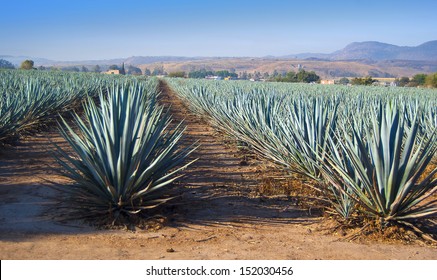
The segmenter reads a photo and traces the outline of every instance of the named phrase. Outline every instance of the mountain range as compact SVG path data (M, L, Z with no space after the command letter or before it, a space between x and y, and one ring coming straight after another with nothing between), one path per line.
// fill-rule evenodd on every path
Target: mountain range
M437 72L437 40L427 42L415 47L401 46L372 41L351 43L342 49L328 54L314 53L306 53L283 56L249 57L194 57L172 56L133 56L126 58L119 58L103 60L63 61L56 61L43 58L20 56L0 55L0 59L5 59L18 66L23 60L32 59L36 67L45 66L67 67L72 66L85 66L91 69L96 65L100 66L103 72L112 64L121 65L122 63L139 67L142 71L146 69L152 70L157 67L162 67L168 72L184 71L188 72L201 69L214 70L232 69L239 73L245 72L250 73L256 72L265 73L295 71L302 69L309 71L314 71L323 78L358 77L369 75L375 77L410 77L418 73L432 73Z
M426 42L418 46L413 47L407 46L399 46L375 41L353 42L342 49L328 54L318 53L307 53L295 54L278 57L273 56L265 57L275 59L281 58L294 59L315 59L338 61L361 60L381 61L388 60L401 60L424 61L437 61L437 40ZM130 65L140 65L161 62L175 62L199 60L214 59L210 57L194 57L172 56L134 56L126 58L121 58L101 60L65 61L58 61L42 58L23 56L0 55L0 59L5 59L18 66L24 59L32 59L36 65L48 66L57 65L61 65L65 66L72 65L94 65L99 64L104 65L119 64L124 63Z
M289 55L284 57L291 58L297 58L301 59L314 58L330 60L372 60L376 61L391 60L416 60L437 61L437 40L429 41L418 46L413 47L407 46L399 46L375 41L355 42L348 45L342 49L329 54L311 53L306 53L294 55Z

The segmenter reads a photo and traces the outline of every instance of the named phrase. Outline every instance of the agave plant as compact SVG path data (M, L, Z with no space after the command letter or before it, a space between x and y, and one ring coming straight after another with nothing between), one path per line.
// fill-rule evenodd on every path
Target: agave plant
M57 159L63 168L62 173L75 182L71 185L60 188L68 194L68 206L73 215L78 215L84 218L107 218L114 223L118 221L119 217L129 217L133 215L140 214L171 199L165 192L173 181L179 177L177 173L190 164L182 164L193 150L192 146L182 149L178 144L183 136L184 129L180 124L169 130L170 118L169 113L164 113L163 108L156 104L154 92L149 92L143 87L137 84L126 85L114 85L108 89L108 97L100 96L100 108L89 98L84 107L84 121L75 113L74 118L77 125L77 133L63 118L60 127L61 133L71 146L76 155L70 155L58 147L57 152Z
M279 128L278 138L282 144L283 148L282 150L286 151L282 156L284 161L290 169L319 182L322 176L320 171L321 165L324 165L325 152L330 139L332 139L336 129L337 117L337 102L327 99L314 98L307 100L307 103L300 101L295 101L289 110L284 122L281 118L278 122L280 129Z
M400 221L430 216L437 213L436 200L426 201L437 189L437 179L433 177L437 172L437 168L425 175L425 170L437 150L436 134L434 132L431 137L423 137L418 134L419 125L417 111L410 128L400 116L400 109L394 104L389 102L384 106L380 101L377 113L371 113L371 128L365 128L364 139L354 125L350 126L352 130L351 135L343 130L343 139L339 144L340 153L332 154L328 157L328 164L323 170L324 176L336 190L356 201L368 215L380 219L385 222Z
M352 176L349 176L355 180L355 185L360 185L361 181L350 158L345 155L345 151L342 149L340 135L337 133L333 135L329 135L328 139L328 143L326 147L325 157L319 157L318 161L322 164L319 170L325 180L321 187L329 189L329 193L327 199L336 213L346 220L348 220L355 211L356 207L356 203L352 196L353 194L352 189L341 181L332 180L332 178L338 179L335 169L326 168L330 163L340 167ZM339 122L339 127L343 132L352 130L351 125L345 122ZM359 123L356 119L352 117L355 131L359 131L359 135L362 135L363 129L363 121L360 126L355 125ZM362 155L355 142L355 138L351 138L350 141L352 141L355 149L355 153L363 162Z

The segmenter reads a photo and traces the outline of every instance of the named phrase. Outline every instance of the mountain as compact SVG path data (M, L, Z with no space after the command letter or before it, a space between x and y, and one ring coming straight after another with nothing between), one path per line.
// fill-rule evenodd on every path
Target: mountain
M273 58L282 59L289 59L324 60L340 61L347 60L361 60L368 61L372 63L376 61L398 60L407 61L437 61L437 40L426 42L416 47L400 46L375 41L355 42L350 44L342 49L329 54L317 53L303 53L278 57L270 56L263 57L267 59ZM0 59L5 59L18 66L23 61L27 59L32 59L37 66L64 66L87 65L103 65L122 64L123 62L128 65L140 65L156 63L192 61L199 60L218 60L224 58L214 57L194 57L172 56L133 56L126 58L121 58L102 60L63 61L58 61L41 58L22 56L18 56L0 55Z
M73 66L85 66L90 69L96 65L100 66L103 71L113 64L119 65L123 64L137 66L143 70L147 68L150 70L160 66L164 67L165 71L169 72L183 71L187 72L201 69L214 70L233 69L238 73L245 72L250 73L257 72L264 73L295 71L302 69L315 72L323 78L348 77L357 77L369 75L373 77L410 77L418 73L432 73L437 72L437 40L427 42L415 47L399 46L373 41L351 43L342 49L329 54L317 53L305 53L279 57L275 56L255 57L194 57L172 56L133 56L126 58L119 58L102 60L58 61L41 58L21 56L0 55L0 59L4 59L18 66L26 59L34 60L35 67L44 66L54 66L62 68L67 68Z
M398 59L399 53L403 47L397 47L399 46L389 44L372 41L366 42L355 42L348 45L344 48L331 54L329 57L332 60L385 60Z
M437 61L437 40L427 42L415 47L401 46L373 41L355 42L348 45L342 49L329 54L308 53L286 56L289 57L294 57L304 59L313 58L335 60L371 60L375 61L392 60Z
M351 43L344 48L331 54L330 59L335 60L350 60L365 59L381 61L382 60L430 60L437 61L437 40L435 41L430 41L415 47L398 46L384 43L369 41L370 42Z

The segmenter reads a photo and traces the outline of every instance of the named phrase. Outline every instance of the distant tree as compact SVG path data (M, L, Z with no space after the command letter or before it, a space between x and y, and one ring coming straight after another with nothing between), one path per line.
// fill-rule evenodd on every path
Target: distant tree
M352 79L351 82L352 85L363 85L363 78L356 77Z
M285 75L281 75L281 77L279 81L286 82L297 82L299 81L295 72L293 71L288 71L290 72L286 72Z
M123 61L122 67L120 69L120 73L121 75L125 75L126 74L124 62Z
M228 77L236 78L239 76L235 73L233 73L227 70L218 70L220 71L216 71L212 74L223 78Z
M212 71L204 69L200 69L200 70L193 71L188 73L188 77L191 78L205 78L205 77L210 75L214 75L214 73Z
M352 79L351 84L354 85L372 85L372 84L377 81L373 79L372 76L367 76L363 78L356 78Z
M26 60L22 62L20 66L20 69L23 69L28 70L33 69L34 65L34 61L32 60Z
M263 79L267 80L271 77L270 76L268 72L264 72L263 75Z
M434 88L437 88L437 73L435 73L427 75L425 83L426 86Z
M395 79L395 82L398 86L403 87L407 86L409 84L410 80L408 77L402 77L398 79Z
M248 78L248 75L246 71L245 71L240 75L240 79L245 80L249 79Z
M119 66L115 65L111 65L107 68L110 70L120 70Z
M153 76L162 75L164 75L165 71L164 70L164 66L162 65L158 65L153 69L152 74Z
M410 81L411 86L421 86L425 85L427 75L425 74L417 74L413 76L413 77Z
M88 68L84 66L81 67L81 72L89 72Z
M342 78L338 81L339 84L346 85L350 83L350 80L348 78L344 77Z
M0 69L15 69L14 65L10 62L6 60L2 59L0 59Z
M184 71L179 71L175 72L170 72L168 75L168 77L183 78L187 75L186 74Z
M298 82L302 82L306 83L317 82L321 79L320 78L314 71L306 71L302 69L297 72L297 73L293 71L286 72L285 75L280 75L276 76L273 80L279 82L293 82L291 83Z
M152 73L151 73L150 69L146 68L144 71L144 75L149 76L151 76Z
M317 82L321 79L320 78L314 71L308 71L310 72L303 70L299 70L299 71L296 76L297 76L297 81L300 82L307 82L305 83Z
M142 72L140 68L130 65L127 68L127 74L132 75L142 75Z
M100 73L101 71L101 69L99 65L96 65L94 66L92 71L96 73Z
M46 67L42 66L40 66L36 69L40 70L44 71L42 70L47 70Z

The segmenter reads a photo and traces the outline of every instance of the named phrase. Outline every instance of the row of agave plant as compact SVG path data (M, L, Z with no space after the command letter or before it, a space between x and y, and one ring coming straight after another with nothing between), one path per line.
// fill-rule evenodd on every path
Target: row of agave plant
M168 110L157 104L158 81L140 82L132 80L113 83L99 94L98 100L88 97L84 105L84 114L73 114L73 125L61 117L60 126L61 132L74 151L74 156L57 146L56 158L62 167L58 170L61 174L71 179L73 183L67 186L57 187L67 195L68 204L61 203L58 207L65 207L72 218L83 218L104 224L122 224L138 222L138 217L146 216L149 211L172 198L169 191L172 182L181 176L179 172L193 162L186 162L186 158L196 148L191 145L187 147L180 144L185 128L182 124L172 125Z
M5 70L0 70L0 144L19 137L21 133L42 124L46 123L49 119L56 118L57 114L65 112L77 106L85 96L94 96L98 94L99 88L107 82L102 78L95 76L91 79L80 74L71 73L31 71Z
M59 164L54 170L69 179L71 183L60 185L53 182L52 186L59 191L57 209L66 209L58 213L67 213L68 217L89 219L102 224L131 222L149 210L171 199L168 189L173 181L180 177L180 171L192 162L186 162L187 156L194 150L194 146L184 146L180 144L185 129L182 124L172 125L169 112L157 104L158 88L158 80L87 73L73 73L11 70L0 72L0 143L18 136L22 132L39 125L56 124L53 120L57 120L60 133L70 145L66 148L55 145L54 156Z
M196 113L208 116L212 124L251 146L258 153L290 171L301 174L317 182L316 186L321 189L338 215L345 219L370 217L384 223L397 222L403 223L419 218L429 217L437 214L437 200L431 196L437 189L436 168L430 171L426 169L436 155L437 145L437 92L429 90L307 85L281 85L238 82L217 82L168 79L181 98L187 101Z

